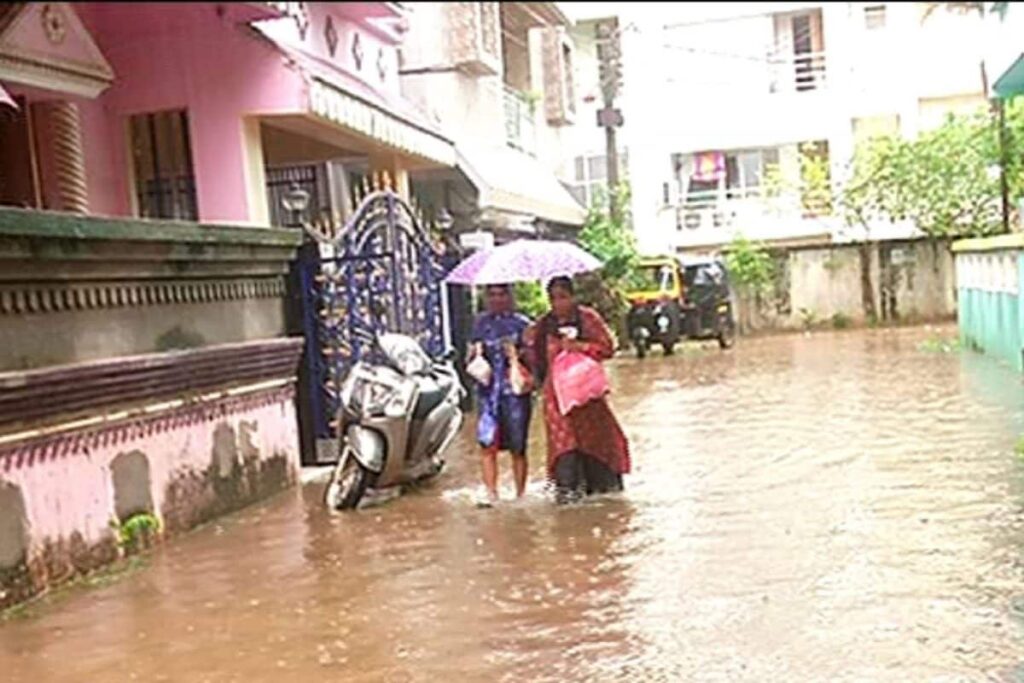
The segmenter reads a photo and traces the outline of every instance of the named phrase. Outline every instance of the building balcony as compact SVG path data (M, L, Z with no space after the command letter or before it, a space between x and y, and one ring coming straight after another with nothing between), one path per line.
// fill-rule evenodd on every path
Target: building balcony
M504 119L505 124L506 142L508 146L534 156L536 155L536 136L535 105L522 93L506 86L503 93Z
M664 228L673 223L676 247L714 246L724 245L741 235L754 241L777 242L830 241L839 226L837 220L822 201L796 195L765 197L759 187L701 193L690 193L685 201L663 207L661 223Z

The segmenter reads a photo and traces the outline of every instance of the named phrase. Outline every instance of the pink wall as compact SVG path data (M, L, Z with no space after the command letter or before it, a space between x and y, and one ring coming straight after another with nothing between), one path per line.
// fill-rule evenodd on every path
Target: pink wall
M130 215L132 207L127 122L129 115L172 109L187 108L200 220L218 222L251 222L246 175L247 156L243 133L243 118L264 115L305 113L308 99L305 80L265 38L239 20L238 9L213 3L91 3L74 4L74 10L116 74L114 82L97 100L79 100L92 213L102 215ZM390 12L383 3L309 3L309 28L302 39L292 19L265 21L274 37L333 66L379 91L398 95L396 35L374 23ZM326 33L329 18L339 39L334 55L330 55ZM358 67L352 49L358 32L363 58ZM83 42L78 51L89 50Z
M361 81L374 90L395 95L400 93L397 50L398 38L387 31L381 30L373 23L375 19L365 14L375 8L369 6L383 3L308 3L309 27L303 39L294 21L286 20L260 23L263 29L277 41L314 57ZM327 28L329 19L333 26L337 41L333 56L327 38ZM357 61L353 52L357 34L362 60ZM383 69L378 68L379 58Z
M77 6L79 15L116 73L115 84L96 101L83 106L92 212L127 216L131 211L126 136L128 115L183 107L188 109L199 213L202 221L249 222L242 120L246 116L305 112L307 105L306 84L296 70L287 67L280 53L248 27L227 16L218 16L216 3L154 4L85 3ZM377 90L399 93L395 37L370 25L362 12L379 14L379 3L309 3L309 27L302 41L292 20L278 20L276 36L354 76ZM339 38L334 57L329 54L325 33L329 15ZM363 57L361 68L356 66L351 47L358 31ZM377 65L382 58L383 75Z
M0 482L18 487L23 498L29 541L29 563L40 556L46 546L65 544L72 535L80 535L87 547L111 541L111 523L115 516L115 498L111 464L118 455L135 452L143 454L149 464L150 494L155 514L165 522L167 515L180 515L183 504L209 508L224 501L215 502L211 479L230 477L233 465L243 466L246 457L251 468L275 458L286 460L284 487L296 481L299 461L297 429L293 391L288 388L179 411L85 434L81 433L52 438L37 445L0 450ZM168 500L168 492L180 491L182 481L188 484L191 500Z
M180 5L175 11L194 18L187 23L181 15L174 24L160 23L159 5L153 8L148 30L135 32L133 26L146 26L146 16L134 16L128 25L118 11L125 5L89 3L77 10L116 73L115 83L95 101L82 106L90 187L91 211L101 214L128 215L130 207L126 137L128 115L187 107L201 221L249 221L246 193L242 117L250 115L300 112L305 106L305 87L297 72L284 67L280 54L248 34L248 29L216 16L213 4Z
M127 122L130 115L170 109L187 108L200 221L251 222L246 180L246 149L243 134L243 118L264 115L305 113L308 99L305 80L265 38L240 20L241 5L227 6L215 3L92 3L76 3L73 8L115 73L114 84L95 100L79 100L92 213L102 215L132 215L129 149L127 145ZM398 96L397 35L382 24L392 12L385 3L308 3L309 27L303 39L291 18L262 22L273 37L356 78L375 90ZM333 56L329 53L326 28L330 19L339 40ZM357 33L363 56L358 66L352 51ZM88 52L87 42L74 35L78 52ZM33 94L36 100L53 94Z

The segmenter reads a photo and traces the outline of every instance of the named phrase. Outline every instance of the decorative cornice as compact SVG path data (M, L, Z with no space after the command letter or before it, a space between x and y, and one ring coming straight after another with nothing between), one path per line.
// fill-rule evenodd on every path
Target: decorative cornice
M40 314L128 307L206 303L236 300L274 298L284 297L286 290L284 278L280 276L257 278L174 281L100 282L69 285L49 284L0 285L0 317L7 315Z
M162 291L183 298L224 297L231 295L213 293L228 280L260 279L285 275L303 238L301 230L216 226L182 222L98 217L0 207L0 282L17 289L25 289L25 283L56 285L59 290L73 288L97 289L96 283L106 283L121 288L138 288L134 283L152 283L158 301ZM178 288L188 281L191 294L166 287L173 282Z
M295 390L293 383L239 395L222 396L205 402L199 401L187 405L174 407L160 413L140 414L94 428L45 435L6 445L0 446L0 472L6 473L53 459L85 455L96 449L129 446L132 442L159 434L171 432L221 420L229 416L256 410L263 407L288 403L294 400Z
M24 3L1 23L0 30L0 78L9 82L91 98L95 98L114 81L114 72L87 29L82 23L71 3L63 2ZM32 41L30 35L44 34L49 44L44 47ZM75 36L72 41L67 40L68 36Z
M301 230L216 225L164 220L119 218L75 215L67 213L0 207L0 237L34 237L54 239L109 241L209 245L232 245L297 248L302 242Z
M7 81L45 89L55 89L71 94L92 99L99 95L110 85L110 81L87 70L79 71L69 67L60 67L28 58L6 54L0 54L0 73Z

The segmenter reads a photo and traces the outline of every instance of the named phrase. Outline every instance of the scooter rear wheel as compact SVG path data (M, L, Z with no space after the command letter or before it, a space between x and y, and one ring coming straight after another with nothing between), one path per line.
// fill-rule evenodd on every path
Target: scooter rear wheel
M334 510L351 510L357 507L365 494L366 490L370 483L371 473L365 469L351 453L347 451L342 455L344 460L340 468L336 468L333 472L325 490L325 505Z

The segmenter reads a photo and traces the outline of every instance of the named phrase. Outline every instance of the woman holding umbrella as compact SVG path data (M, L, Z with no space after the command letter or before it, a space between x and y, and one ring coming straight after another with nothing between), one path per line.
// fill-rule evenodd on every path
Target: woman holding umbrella
M551 310L527 331L526 337L532 349L532 357L539 381L543 382L544 411L548 448L548 476L555 484L558 503L567 503L586 495L623 490L622 475L630 471L629 443L605 399L593 400L563 415L559 409L551 367L555 358L564 351L581 353L598 361L608 360L614 353L614 343L608 327L597 312L576 302L573 281L568 277L556 277L547 284Z
M475 253L457 266L446 278L448 283L483 286L528 281L547 282L552 311L524 332L528 363L543 386L545 405L544 412L548 438L548 475L557 485L559 501L565 502L581 495L622 489L621 476L630 470L628 443L606 400L593 400L562 415L559 409L550 368L561 351L577 351L599 361L611 358L614 350L611 334L597 311L576 304L571 275L598 270L602 264L590 254L570 243L535 240L518 240L495 248ZM485 460L485 477L490 475Z

